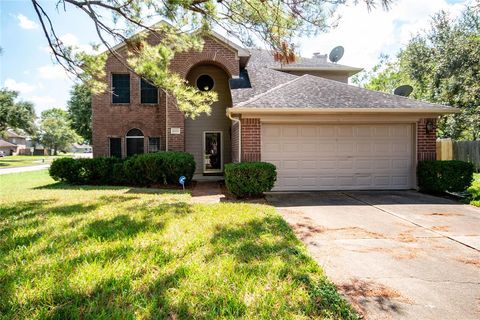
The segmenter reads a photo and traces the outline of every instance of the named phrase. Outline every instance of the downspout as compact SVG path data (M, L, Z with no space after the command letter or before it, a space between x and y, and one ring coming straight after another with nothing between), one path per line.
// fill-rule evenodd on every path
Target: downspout
M233 118L230 112L227 112L227 117L238 124L238 135L239 133L238 142L238 162L241 162L241 146L242 140L241 129L241 122L239 117L237 118Z
M165 114L165 127L166 125L165 132L165 151L168 151L168 93L165 91L167 90L162 89L163 92L164 90L165 96L165 107L166 105Z

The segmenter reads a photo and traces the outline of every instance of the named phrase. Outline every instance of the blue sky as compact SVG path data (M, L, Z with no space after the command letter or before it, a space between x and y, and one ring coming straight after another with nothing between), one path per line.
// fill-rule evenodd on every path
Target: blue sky
M368 12L363 6L349 6L338 10L341 17L338 28L314 38L300 39L300 51L303 56L310 56L315 52L327 53L337 45L343 45L347 51L340 63L358 67L371 68L376 62L381 53L393 55L405 44L412 35L427 27L431 15L442 9L449 11L453 16L457 16L468 1L438 0L421 1L417 0L398 0L387 13L381 9ZM3 53L0 57L0 86L19 91L22 99L33 101L38 116L43 110L53 107L65 108L73 81L53 60L47 48L47 44L30 1L26 0L0 0L0 45L3 49ZM45 9L50 13L58 33L66 43L87 49L89 44L98 42L91 22L82 12L68 7L66 12L56 10L55 5L57 1L47 0L42 3Z

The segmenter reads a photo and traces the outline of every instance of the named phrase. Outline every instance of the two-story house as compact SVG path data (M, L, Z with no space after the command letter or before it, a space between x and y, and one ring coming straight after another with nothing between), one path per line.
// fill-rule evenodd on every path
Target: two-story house
M222 174L225 163L245 161L267 161L276 165L278 174L275 190L393 189L409 189L416 187L415 168L418 160L435 159L435 119L440 115L454 112L453 108L360 88L348 84L348 78L362 69L327 62L326 56L316 55L311 58L301 58L295 63L281 66L268 51L242 48L214 32L204 38L205 43L202 51L176 54L169 67L200 90L215 90L218 94L218 101L212 104L212 114L199 116L194 120L187 118L176 108L175 97L132 74L113 56L109 57L106 64L107 81L112 91L93 96L93 144L94 156L108 156L127 157L138 153L177 150L191 152L195 157L197 174ZM126 47L120 44L115 49L122 57L126 57ZM156 41L153 36L148 41Z

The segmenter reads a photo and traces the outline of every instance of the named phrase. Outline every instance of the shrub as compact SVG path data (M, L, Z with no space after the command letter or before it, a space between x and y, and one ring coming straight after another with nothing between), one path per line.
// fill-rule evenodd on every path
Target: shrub
M98 157L91 159L78 159L64 158L56 159L52 164L50 168L50 174L54 179L74 184L116 184L139 185L146 186L154 184L177 184L180 176L185 175L187 183L192 180L195 169L195 161L191 154L183 152L160 152L156 153L150 153L133 156L124 161L111 157Z
M57 181L61 181L71 183L78 183L79 173L80 169L80 165L78 161L74 159L70 158L58 158L53 161L49 169L49 173L52 178Z
M417 170L418 184L421 191L435 193L441 193L446 191L455 192L463 192L471 185L473 178L474 167L472 163L454 160L449 161L422 161L418 163Z
M50 175L54 180L67 182L73 184L102 184L115 183L114 170L115 165L120 164L121 166L121 160L109 157L98 157L91 159L83 159L61 158L53 161L49 171Z
M177 184L180 176L185 176L187 182L190 182L193 177L195 169L195 162L193 157L190 153L172 151L170 152L161 152L136 155L126 160L124 164L124 168L125 178L129 184L138 185L167 184Z
M253 196L257 196L272 189L276 180L276 168L273 164L262 162L245 162L241 163L225 164L225 183L228 190L233 194L238 197Z

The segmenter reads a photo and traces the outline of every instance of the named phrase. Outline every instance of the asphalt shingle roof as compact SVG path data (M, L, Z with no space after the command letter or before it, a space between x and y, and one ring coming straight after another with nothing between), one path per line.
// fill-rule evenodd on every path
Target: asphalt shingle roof
M453 109L451 107L422 101L386 93L365 89L344 83L311 75L298 76L276 70L278 63L274 61L273 56L267 50L250 49L251 57L246 68L248 72L252 88L236 89L231 89L233 107L251 108L370 108L433 109ZM302 64L306 61L317 60L321 64L322 58L302 58L298 64ZM339 66L336 64L325 62L330 65Z
M17 147L16 145L1 139L0 140L0 147Z
M340 82L310 75L303 75L292 80L274 87L267 91L235 105L235 107L250 108L360 108L402 108L422 109L441 108L450 109L450 107L442 105L429 103L400 96L365 89Z

